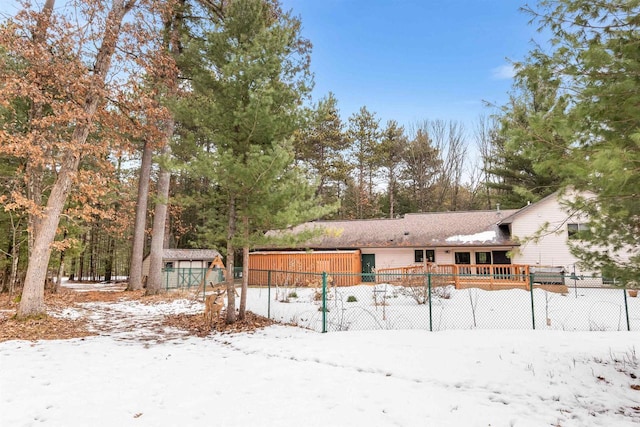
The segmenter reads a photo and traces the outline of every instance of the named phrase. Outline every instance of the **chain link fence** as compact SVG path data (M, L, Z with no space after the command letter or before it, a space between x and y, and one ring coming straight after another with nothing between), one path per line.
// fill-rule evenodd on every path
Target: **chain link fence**
M322 332L333 331L387 329L420 329L432 331L456 329L535 329L581 331L617 331L640 330L640 300L636 290L604 285L600 277L561 278L530 275L515 278L512 284L495 285L495 277L480 275L409 274L387 280L357 274L360 284L353 286L334 286L339 277L353 274L332 274L258 270L249 270L248 307L251 311L283 323L292 324Z

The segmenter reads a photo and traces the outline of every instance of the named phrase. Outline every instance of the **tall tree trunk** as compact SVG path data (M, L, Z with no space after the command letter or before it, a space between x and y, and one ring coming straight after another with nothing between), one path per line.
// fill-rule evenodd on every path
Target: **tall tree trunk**
M149 273L147 284L146 295L152 295L162 292L162 256L165 245L165 228L167 216L167 207L170 189L170 170L167 164L161 165L158 180L157 191L158 199L155 206L152 230L152 238L150 252ZM184 0L181 0L175 4L171 15L165 15L164 24L166 31L164 43L164 49L175 57L179 54L180 30ZM171 116L165 120L163 128L163 144L162 153L167 162L171 152L170 144L175 128L175 119ZM169 93L175 95L177 91L177 76L170 74L162 83L167 87Z
M9 263L7 263L4 268L4 270L0 276L0 293L3 293L8 290L8 286L9 278L11 274L11 267ZM4 260L7 261L11 258L13 249L12 248L12 242L10 241L8 249L3 255Z
M87 233L83 233L82 240L82 248L83 248L79 256L78 261L79 265L78 272L78 276L77 280L81 282L84 280L85 268L85 263L87 247L86 245L87 239Z
M113 272L115 253L115 240L112 236L108 236L107 250L107 254L105 264L105 276L104 280L107 282L111 281L113 277Z
M95 282L97 278L96 277L96 260L97 256L96 254L97 250L96 250L98 238L97 233L97 228L94 223L91 228L90 234L89 253L89 273L90 281Z
M20 246L14 241L11 251L12 260L11 267L11 272L8 285L8 291L10 296L12 296L15 290L16 285L18 278L18 270L20 250Z
M250 249L248 244L249 240L249 219L247 216L243 216L243 230L244 234L245 242L243 246L243 265L242 284L240 298L239 311L238 320L245 320L246 305L247 295L248 290L249 268L249 249Z
M55 282L53 288L53 293L58 293L60 288L62 277L64 273L64 268L65 250L61 250L60 255L60 260L59 267L57 273ZM63 236L63 240L67 238L67 232L66 229Z
M17 314L18 318L42 315L46 310L44 303L44 290L46 275L51 253L51 245L54 241L61 214L65 204L80 164L80 152L71 149L63 154L63 160L50 194L33 243L33 252L29 254L29 260L21 299ZM98 106L102 99L99 93L99 89L104 86L106 75L109 69L124 16L135 5L135 0L129 0L125 6L124 0L114 0L108 15L101 45L97 52L93 68L95 76L93 88L89 91L84 108L86 120L78 122L71 137L71 147L80 147L85 144Z
M226 277L227 291L227 307L226 324L234 324L236 320L235 305L235 294L234 271L235 266L234 261L234 254L235 250L233 242L236 231L236 202L235 198L232 194L229 201L229 211L227 241L227 273Z
M142 154L142 158L138 188L137 200L133 238L129 277L129 281L127 289L130 291L142 289L142 267L145 236L145 230L150 179L153 152L150 143L145 140Z
M162 282L163 254L165 235L165 225L170 185L170 172L166 166L161 166L158 179L157 190L157 199L154 210L151 245L149 259L149 273L147 281L146 295L155 295L163 291ZM171 152L169 144L169 135L173 135L173 124L168 124L165 130L165 144L162 151L163 156L169 156Z
M60 262L57 274L56 279L53 290L54 293L58 293L60 288L61 284L62 277L64 273L64 266L65 252L63 249L60 254Z
M71 262L69 278L69 281L73 281L75 280L75 276L77 264L77 258L73 257Z
M35 206L42 207L42 188L43 170L41 165L29 160L26 167L27 187L27 197ZM51 21L55 0L46 0L41 12L38 16L36 27L32 36L34 44L45 44L47 32ZM30 230L28 237L28 248L29 254L33 251L35 243L35 238L40 226L40 217L36 212L30 211L28 215L28 227ZM36 120L42 118L43 110L42 102L34 101L31 106L29 113L29 122L32 123Z
M47 204L44 215L41 219L41 227L35 237L33 249L30 254L22 296L17 314L18 318L24 318L30 316L36 316L44 314L46 310L44 304L44 288L51 251L51 244L54 240L61 213L70 190L72 182L77 171L80 159L76 153L67 153L57 179L52 188ZM88 134L89 129L87 125L76 128L73 140L84 137L85 141Z

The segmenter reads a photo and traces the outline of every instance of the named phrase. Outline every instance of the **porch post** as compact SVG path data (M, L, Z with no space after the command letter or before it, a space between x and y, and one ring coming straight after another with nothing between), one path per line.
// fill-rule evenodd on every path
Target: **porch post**
M454 264L453 266L454 278L455 287L456 289L460 289L460 283L459 279L460 279L459 269L457 264Z

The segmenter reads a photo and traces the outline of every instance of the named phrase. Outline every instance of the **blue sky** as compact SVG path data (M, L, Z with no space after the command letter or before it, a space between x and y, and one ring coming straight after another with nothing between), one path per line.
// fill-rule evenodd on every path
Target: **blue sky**
M525 3L513 0L282 0L283 7L302 19L303 35L313 43L312 67L315 77L314 101L332 91L335 95L344 121L365 104L370 111L376 112L382 124L391 118L406 126L427 119L460 120L470 132L480 114L489 115L492 110L484 106L483 101L500 104L506 101L511 85L508 60L521 60L533 46L531 41L537 36L534 25L528 25L529 17L517 9Z

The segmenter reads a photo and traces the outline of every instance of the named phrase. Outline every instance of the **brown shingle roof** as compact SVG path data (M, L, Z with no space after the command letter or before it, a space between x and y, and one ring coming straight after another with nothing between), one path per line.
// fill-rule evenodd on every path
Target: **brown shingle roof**
M312 227L321 227L328 231L324 235L297 246L320 249L341 248L390 247L421 247L488 246L512 246L516 244L498 228L498 223L504 218L516 212L518 210L504 210L499 212L493 211L465 211L407 214L403 218L341 221L320 221L307 223L294 228L293 233Z

